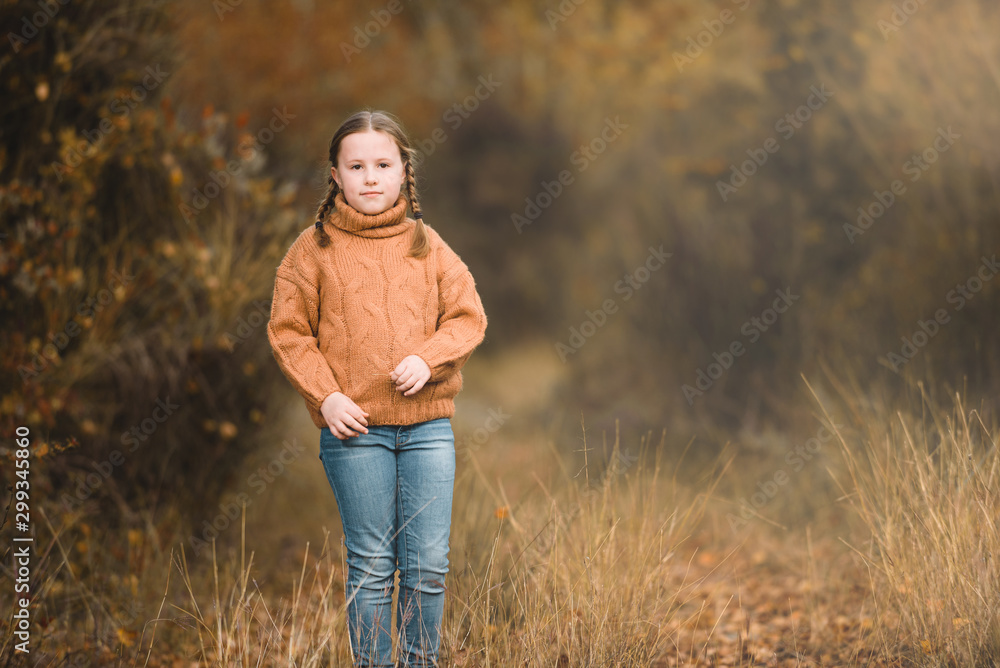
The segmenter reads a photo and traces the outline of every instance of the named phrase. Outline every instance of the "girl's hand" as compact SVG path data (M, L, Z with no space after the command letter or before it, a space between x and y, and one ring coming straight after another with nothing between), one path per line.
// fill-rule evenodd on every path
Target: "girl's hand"
M390 375L390 379L395 382L398 390L403 392L405 396L410 396L418 392L425 385L431 374L429 367L425 361L417 355L410 355L403 359Z
M360 433L368 433L367 424L368 412L364 411L352 400L340 391L328 395L321 406L321 414L326 421L332 433L340 440L356 436Z

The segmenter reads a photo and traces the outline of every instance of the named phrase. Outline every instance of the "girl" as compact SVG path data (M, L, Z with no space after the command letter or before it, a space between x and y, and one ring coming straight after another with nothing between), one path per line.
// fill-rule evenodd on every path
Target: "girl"
M416 153L396 120L384 111L363 111L350 116L335 133L329 146L330 186L312 226L297 236L277 270L268 336L278 365L302 397L320 433L320 457L337 502L347 546L347 606L350 645L356 666L391 666L392 641L391 600L396 566L401 570L397 609L400 653L406 666L437 665L448 557L455 464L454 437L450 420L454 413L454 398L463 386L460 370L484 337L488 320L469 269L433 228L424 224L416 190L413 163ZM413 220L406 217L407 204L413 210Z

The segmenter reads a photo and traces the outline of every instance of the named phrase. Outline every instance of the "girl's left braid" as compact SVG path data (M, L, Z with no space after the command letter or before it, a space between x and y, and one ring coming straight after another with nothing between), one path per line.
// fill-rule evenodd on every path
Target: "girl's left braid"
M414 218L418 221L418 225L422 224L422 213L416 191L415 178L411 160L405 160L405 176L407 192L407 196L411 208L414 214Z
M429 240L422 220L423 216L417 195L414 172L411 159L406 159L405 164L405 179L407 196L410 206L413 211L416 224L414 230L410 253L414 257L424 257L430 249Z

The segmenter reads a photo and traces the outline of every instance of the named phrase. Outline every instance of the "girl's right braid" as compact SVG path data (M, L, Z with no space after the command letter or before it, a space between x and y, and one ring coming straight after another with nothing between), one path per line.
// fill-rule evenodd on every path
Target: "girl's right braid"
M318 208L315 223L317 240L320 247L325 248L330 242L330 237L326 232L323 225L328 212L333 207L338 188L331 174L328 178L329 187L326 196Z

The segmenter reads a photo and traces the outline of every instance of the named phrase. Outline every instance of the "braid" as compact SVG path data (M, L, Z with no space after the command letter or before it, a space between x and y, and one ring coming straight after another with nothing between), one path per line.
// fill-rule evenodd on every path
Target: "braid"
M328 246L330 242L330 238L324 229L323 225L328 213L333 206L336 195L338 191L338 187L331 174L328 178L329 187L327 193L317 211L315 224L317 241L320 247L324 248Z
M430 242L422 220L423 215L420 206L416 190L415 177L411 159L404 159L406 191L410 206L413 211L416 222L411 247L409 252L410 256L420 258L426 256L430 249Z

